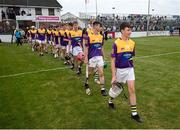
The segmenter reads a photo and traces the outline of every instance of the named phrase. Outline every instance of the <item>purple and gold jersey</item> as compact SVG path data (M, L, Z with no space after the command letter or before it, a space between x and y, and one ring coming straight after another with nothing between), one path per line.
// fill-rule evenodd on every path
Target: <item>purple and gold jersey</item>
M27 33L27 37L30 37L30 31L32 30L28 30Z
M87 35L92 34L93 34L93 29L92 28L88 28L87 31Z
M66 46L64 44L64 39L65 31L63 30L61 30L59 31L60 35L60 42L62 46Z
M54 34L55 44L59 44L59 39L60 35L59 31L54 31Z
M29 31L31 39L34 40L36 39L37 30L35 28L34 30L32 29Z
M115 58L115 67L118 68L129 68L134 67L132 57L135 56L135 42L130 39L127 41L123 41L123 40L119 38L120 39L117 39L113 45L112 49L113 49L111 56Z
M87 38L88 42L86 43L86 47L88 47L89 48L88 53L88 59L91 59L92 57L99 56L103 56L102 48L104 43L103 36L100 34L94 35L96 34L92 33L88 35L88 40Z
M49 28L46 33L47 37L47 39L49 42L52 38L53 33L51 29L50 31Z
M82 46L83 38L83 34L82 30L78 30L76 31L72 30L71 32L70 30L70 37L72 48L76 47L77 46Z
M85 45L86 41L84 40L88 40L88 36L89 34L93 34L93 32L92 28L87 28L86 32L84 32L83 37L84 41L83 42Z
M38 35L38 40L43 41L45 40L46 30L44 29L38 29L37 33Z
M63 39L63 43L62 46L67 46L69 42L69 30L65 30L64 33Z

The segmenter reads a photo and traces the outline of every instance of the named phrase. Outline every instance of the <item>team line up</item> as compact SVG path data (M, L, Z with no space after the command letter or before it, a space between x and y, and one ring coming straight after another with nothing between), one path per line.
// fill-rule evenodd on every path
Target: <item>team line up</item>
M79 28L78 22L74 21L76 22L65 24L61 24L60 26L54 27L45 28L42 24L38 30L33 26L28 31L27 36L29 40L30 46L33 52L37 51L40 56L44 56L44 53L48 53L50 47L50 53L52 53L55 58L59 58L64 61L64 64L70 66L70 69L75 69L77 75L82 75L82 65L85 64L86 66L86 74L84 84L85 92L87 95L91 95L92 91L89 84L89 80L90 76L94 76L94 80L101 88L100 92L102 96L109 96L109 100L107 102L110 109L115 109L114 99L118 97L122 93L124 84L127 83L129 95L131 112L131 118L140 123L143 122L139 115L137 111L137 105L135 89L135 76L134 71L133 58L135 55L135 42L129 38L132 32L130 24L124 21L120 26L120 31L122 36L114 41L112 48L111 57L111 66L112 80L111 82L112 86L109 91L105 88L105 84L104 69L106 66L104 59L104 52L103 48L104 44L103 27L101 23L97 21L91 22L88 28L83 30Z

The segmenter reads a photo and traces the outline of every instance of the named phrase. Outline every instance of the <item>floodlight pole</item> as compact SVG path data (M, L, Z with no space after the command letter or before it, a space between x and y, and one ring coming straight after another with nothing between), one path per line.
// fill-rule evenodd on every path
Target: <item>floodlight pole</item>
M150 18L150 3L151 5L150 0L148 0L148 11L147 24L147 36L149 36L149 30Z
M97 0L95 0L96 2L96 18L97 20L98 12L98 8L97 3L98 5Z
M87 28L87 0L85 0L85 28Z

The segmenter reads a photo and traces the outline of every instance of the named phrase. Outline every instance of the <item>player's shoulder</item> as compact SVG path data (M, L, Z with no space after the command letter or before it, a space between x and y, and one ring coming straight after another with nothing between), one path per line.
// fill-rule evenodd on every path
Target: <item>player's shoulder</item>
M81 33L84 31L81 29L77 30Z
M75 31L74 30L70 30L69 33L74 33Z
M129 39L129 41L130 43L135 45L135 41L131 39Z
M118 38L114 41L114 44L117 44L121 42L121 40L122 39Z

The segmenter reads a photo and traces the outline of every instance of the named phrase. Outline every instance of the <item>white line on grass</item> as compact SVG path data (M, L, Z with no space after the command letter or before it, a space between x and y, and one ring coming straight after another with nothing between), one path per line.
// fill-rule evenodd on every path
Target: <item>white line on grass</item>
M64 70L68 68L69 67L58 67L60 68L56 68L50 69L42 70L27 72L19 73L7 75L4 75L0 76L0 79L3 78L15 77L23 75L32 74L41 73L42 72L46 72L58 70ZM179 54L180 52L171 52L167 53L164 53L152 55L143 56L135 57L135 59L142 59L156 57L170 55L175 54Z
M56 68L50 69L42 70L27 72L19 73L7 75L4 75L0 76L0 78L4 78L13 77L24 75L30 74L34 74L44 72L46 72L58 70L64 70L68 68L69 67L58 67L60 68Z
M135 57L135 59L140 59L149 58L163 56L175 54L179 54L180 52L170 52L168 53L164 53L152 55L143 56Z

